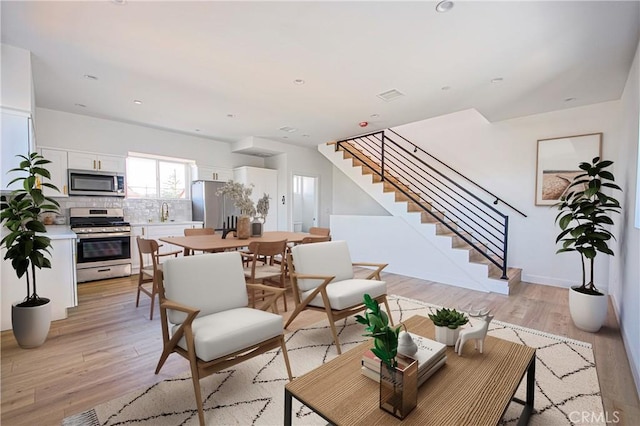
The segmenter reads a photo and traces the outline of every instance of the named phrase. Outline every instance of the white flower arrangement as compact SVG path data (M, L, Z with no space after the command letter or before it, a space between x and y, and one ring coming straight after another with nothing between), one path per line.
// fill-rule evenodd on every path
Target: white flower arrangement
M259 216L265 221L270 207L269 202L270 196L269 198L268 194L264 193L263 197L261 197L258 201L256 205L256 211Z
M232 199L235 207L239 209L241 215L250 216L255 216L256 212L253 200L250 198L254 185L252 184L246 186L242 183L229 180L226 184L215 193L218 195L225 195Z

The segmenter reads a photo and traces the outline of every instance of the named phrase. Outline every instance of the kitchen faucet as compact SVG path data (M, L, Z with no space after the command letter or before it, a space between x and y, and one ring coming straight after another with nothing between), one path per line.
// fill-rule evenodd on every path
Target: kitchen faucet
M165 202L163 202L161 206L161 216L160 218L161 222L165 222L168 220L169 216L169 207L167 203Z

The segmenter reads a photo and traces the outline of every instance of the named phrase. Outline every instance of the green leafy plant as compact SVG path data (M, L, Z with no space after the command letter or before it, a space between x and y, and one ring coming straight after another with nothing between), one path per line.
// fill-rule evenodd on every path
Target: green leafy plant
M562 242L562 248L558 249L556 253L575 251L580 253L582 265L582 285L575 290L587 294L601 295L594 283L594 262L598 252L610 255L614 255L607 242L615 237L606 227L614 223L609 214L614 213L620 213L620 202L602 191L606 188L622 191L620 187L614 183L615 179L613 174L605 169L614 163L595 156L591 163L587 162L580 163L579 168L585 172L576 176L568 188L568 192L555 207L560 211L556 217L555 221L562 231L556 238L556 243ZM586 277L586 260L590 261L590 275L588 283Z
M42 166L51 162L35 152L26 156L20 155L16 157L23 158L18 167L9 171L23 174L27 174L10 180L9 185L15 182L22 182L22 188L12 191L8 201L0 206L0 220L9 231L0 242L0 246L8 249L3 260L10 260L18 278L26 275L27 291L27 297L18 306L25 307L42 305L50 300L38 297L36 286L36 269L51 268L50 260L45 256L50 254L49 249L51 245L50 238L36 233L46 233L45 225L40 219L41 213L58 212L59 205L57 201L43 195L42 185L58 191L57 187L53 184L41 182L42 178L50 179L50 172Z
M397 367L397 358L398 336L402 326L395 328L389 326L389 319L388 314L381 310L377 302L371 298L370 294L364 294L363 298L366 308L364 316L360 315L356 315L356 321L361 324L366 325L365 331L368 333L363 335L369 337L374 337L374 346L371 350L375 356L376 356L390 369Z
M451 329L455 329L467 323L468 319L464 314L455 310L455 309L442 308L440 309L436 309L435 313L428 314L428 317L433 321L434 325L438 326L447 327Z

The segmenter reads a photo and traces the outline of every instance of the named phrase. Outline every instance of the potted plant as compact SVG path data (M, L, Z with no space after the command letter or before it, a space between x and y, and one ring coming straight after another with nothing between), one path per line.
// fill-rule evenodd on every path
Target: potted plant
M244 239L251 237L251 217L255 215L256 211L253 200L250 198L253 189L253 185L246 186L241 183L230 180L217 191L217 195L222 195L227 196L233 200L235 206L240 212L240 216L237 223L237 238Z
M598 253L614 255L613 251L609 248L608 243L615 236L606 228L614 223L609 214L620 213L620 204L618 200L604 193L605 188L622 191L620 187L614 183L614 175L606 170L613 162L596 157L590 162L583 162L578 166L584 173L576 176L568 188L567 193L556 206L559 211L555 221L562 230L556 239L556 243L562 242L562 248L558 249L557 253L577 251L580 255L582 267L582 285L571 287L569 294L569 304L572 320L577 327L586 331L595 332L599 330L606 318L608 302L606 295L597 289L594 282L594 262ZM590 276L587 282L587 262Z
M22 181L22 188L14 190L11 194L8 201L2 204L0 218L4 226L0 247L6 248L5 260L10 260L18 278L26 277L27 295L25 299L12 305L12 326L14 335L19 345L24 348L39 347L46 339L49 330L51 319L50 299L38 296L36 282L36 268L51 268L51 263L47 257L51 243L49 238L41 234L47 231L40 215L49 212L58 212L59 202L43 195L41 187L44 186L58 190L53 184L41 182L42 178L50 179L50 173L43 166L51 162L35 152L25 156L17 156L23 158L18 167L9 171L27 175L14 178L9 184Z
M256 209L256 215L252 224L252 236L261 237L263 232L263 226L266 222L266 218L270 207L269 202L270 198L268 194L264 193L262 197L257 201L255 211Z
M468 318L462 313L457 311L456 309L440 308L428 315L435 325L435 340L448 346L454 346L458 338L460 327L468 323Z
M398 362L398 340L401 330L401 326L394 328L389 326L388 314L381 310L377 302L367 293L363 297L366 308L364 316L356 315L356 322L366 325L364 336L373 337L374 341L374 346L371 350L375 356L381 360L380 371L380 396L379 403L380 408L403 420L417 404L417 390L418 362L412 359L404 358L401 367Z

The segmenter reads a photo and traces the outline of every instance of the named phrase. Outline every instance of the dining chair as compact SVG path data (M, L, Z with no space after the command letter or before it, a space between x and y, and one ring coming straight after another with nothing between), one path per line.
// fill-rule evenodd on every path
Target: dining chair
M140 267L140 271L138 279L138 284L136 302L138 308L141 292L151 297L150 312L150 320L152 320L154 311L155 297L158 292L158 281L162 278L159 273L162 269L162 265L160 258L166 256L172 256L176 257L182 251L178 250L164 253L159 252L160 245L154 239L147 239L137 236L137 243L139 255ZM150 263L145 264L146 259L150 259ZM152 283L148 288L144 285Z
M241 255L237 252L223 252L171 259L165 263L163 271L164 280L160 282L159 290L163 348L155 373L158 374L170 354L177 353L189 361L200 425L205 425L203 404L200 386L200 379L273 349L279 349L284 360L289 380L293 380L284 337L282 316L267 311L284 292L284 290L259 284L245 284ZM258 309L248 307L247 286L262 290L269 294L262 306Z
M346 241L329 241L310 244L300 244L291 248L287 258L295 308L285 325L285 329L303 310L309 310L325 312L331 329L338 354L342 354L335 322L367 309L363 302L364 294L368 294L379 303L384 303L391 324L393 324L386 295L387 291L386 283L380 279L380 273L388 264L352 262ZM373 268L365 279L354 279L354 267Z
M287 240L282 240L278 241L253 241L249 243L247 252L241 252L244 261L247 266L244 267L244 274L248 283L260 283L264 284L273 283L286 290L285 275L285 266L284 262L276 263L275 258L285 259L287 247ZM288 310L286 296L283 292L283 300L285 313ZM255 291L252 291L252 300L255 305Z
M184 228L184 236L209 235L215 235L215 228L204 227L202 228ZM184 248L184 254L185 256L194 254L192 250ZM208 252L207 250L202 252Z
M330 234L330 228L318 227L313 227L309 228L309 233L314 235L329 236Z

